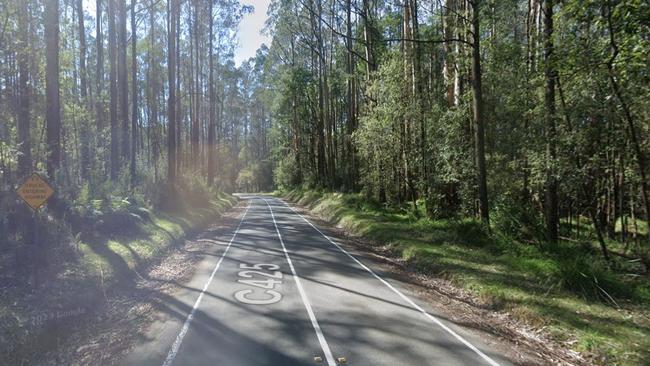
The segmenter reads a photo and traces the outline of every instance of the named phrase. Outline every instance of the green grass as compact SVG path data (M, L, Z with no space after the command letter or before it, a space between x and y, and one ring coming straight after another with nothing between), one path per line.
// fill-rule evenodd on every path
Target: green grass
M592 354L596 363L611 365L637 365L650 363L650 286L647 276L635 277L610 270L600 258L596 245L592 248L570 242L561 242L553 253L540 246L520 242L494 230L490 233L477 221L470 219L437 221L415 217L407 211L383 208L359 195L296 190L285 194L286 198L309 207L312 212L354 234L361 235L383 245L388 245L395 255L405 260L416 270L450 279L454 283L470 291L479 299L496 310L506 311L518 318L538 327L544 326L556 340L567 342L575 350Z
M116 234L110 237L95 237L87 241L80 242L81 260L76 263L71 263L72 269L71 273L79 274L101 280L110 285L118 281L115 274L127 269L132 271L144 266L165 254L176 241L203 227L230 207L236 200L231 196L221 193L198 208L185 206L171 212L148 212L149 217L136 221L136 227L129 230L127 235Z

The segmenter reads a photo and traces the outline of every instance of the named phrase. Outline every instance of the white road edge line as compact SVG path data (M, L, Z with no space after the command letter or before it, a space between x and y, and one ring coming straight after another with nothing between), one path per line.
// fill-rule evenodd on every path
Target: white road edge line
M474 352L492 366L500 366L497 362L485 354L472 344L447 326L438 319L426 311L388 282L382 278L352 255L329 237L297 211L283 200L279 199L278 200L283 203L306 222L316 230L332 244L358 264L360 266L371 274L409 304L424 315L430 320L439 326Z
M173 362L179 350L185 336L194 317L196 311L201 302L205 292L211 283L215 275L235 238L238 233L253 200L251 200L240 220L238 225L226 248L212 271L210 276L199 295L186 319L169 352L162 366L170 366Z
M293 275L295 282L312 324L317 336L318 340L327 360L328 366L335 366L337 365L317 320L312 309L309 301L299 279L292 262L281 235L271 206L266 199L263 198L270 210L274 225L288 263Z

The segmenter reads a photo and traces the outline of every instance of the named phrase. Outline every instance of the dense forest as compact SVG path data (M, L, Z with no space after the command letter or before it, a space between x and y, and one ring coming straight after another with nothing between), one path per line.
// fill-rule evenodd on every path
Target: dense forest
M434 218L477 216L489 225L491 214L512 215L544 236L550 245L558 241L562 221L571 232L580 218L588 219L598 235L603 256L609 256L604 238L617 239L639 255L647 251L638 232L650 219L650 203L647 171L650 49L649 4L638 1L445 1L389 3L375 2L273 1L267 26L274 40L239 68L232 61L238 22L250 8L234 2L153 1L97 0L92 15L83 0L2 2L0 93L0 174L6 193L33 171L43 171L56 187L58 201L85 204L99 197L140 192L154 200L152 186L192 176L227 191L287 188L302 186L364 192L368 197L391 206L410 206L414 213ZM14 195L3 193L2 225L8 225Z
M423 1L385 2L340 2L306 1L274 2L269 23L274 39L265 59L264 82L272 98L274 181L277 187L317 186L346 191L363 191L368 197L389 205L410 206L415 213L437 218L475 215L488 224L492 215L516 217L519 225L529 225L551 245L578 228L578 218L588 219L599 236L603 255L609 257L604 237L639 244L639 225L647 225L650 208L647 173L650 45L649 4L638 1ZM560 222L566 222L566 232L560 233Z
M96 1L63 1L3 1L2 64L2 179L5 184L13 183L34 170L43 171L58 188L60 198L75 199L81 188L88 190L91 198L107 190L136 188L147 181L158 181L165 177L172 181L176 175L201 173L212 182L218 177L218 184L231 187L240 169L239 154L244 165L265 155L266 144L249 143L248 137L254 132L262 137L270 119L242 90L255 81L253 63L236 68L233 59L234 41L239 20L250 9L235 2L214 4L209 9L198 1L166 4L160 1ZM93 7L97 12L88 14L87 7Z
M236 0L2 0L0 6L0 265L4 279L20 272L34 248L36 228L52 234L59 225L72 237L86 219L125 204L170 208L188 191L217 192L315 190L351 193L382 209L404 212L413 220L471 220L484 230L537 246L545 254L563 256L563 244L585 241L603 270L645 281L650 260L650 160L650 3L639 0L296 0L271 0L265 29L273 41L257 50L256 56L238 66L234 60L239 22L254 9ZM16 196L15 188L34 172L40 173L55 189L55 197L36 216Z
M496 209L534 220L543 212L545 237L550 244L557 242L561 220L567 220L569 231L578 217L588 217L601 238L603 256L608 256L603 237L614 238L616 225L620 225L620 241L639 243L639 225L648 225L650 203L647 170L650 31L648 21L649 5L638 1L441 1L392 3L372 2L274 1L267 21L273 44L260 48L256 57L236 68L233 58L238 21L251 8L234 2L156 1L97 0L92 15L83 1L3 1L1 86L0 177L7 192L34 170L46 172L61 201L90 200L117 192L151 192L148 186L191 174L228 191L304 186L363 192L369 197L389 205L410 205L414 211L432 217L479 216L487 225Z

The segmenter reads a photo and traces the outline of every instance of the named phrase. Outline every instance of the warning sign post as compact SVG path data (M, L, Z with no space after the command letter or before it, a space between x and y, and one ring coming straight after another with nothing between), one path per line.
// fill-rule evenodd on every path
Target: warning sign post
M26 179L24 183L17 188L16 192L26 204L34 210L37 210L51 198L54 192L53 188L37 173L34 173Z

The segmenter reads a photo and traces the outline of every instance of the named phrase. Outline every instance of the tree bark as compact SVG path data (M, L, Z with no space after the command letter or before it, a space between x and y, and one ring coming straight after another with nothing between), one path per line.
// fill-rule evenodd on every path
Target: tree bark
M372 72L376 71L377 66L375 61L374 50L374 31L373 16L371 8L370 0L363 0L363 12L362 14L364 22L364 27L363 31L365 44L364 51L365 49L366 66L366 78L369 82Z
M84 103L87 103L86 99L87 95L88 87L87 80L86 57L86 48L85 27L84 23L83 0L77 0L76 4L77 6L78 25L79 37L79 62L80 84L80 94L82 98Z
M181 46L181 21L180 17L182 0L176 0L177 2L176 6L175 25L175 64L176 68L175 93L175 104L176 102L175 110L176 114L175 131L176 144L175 146L176 176L180 175L183 157L182 130L182 124L184 120L182 112L182 102L181 85L182 81L181 66L182 64L180 54Z
M168 167L167 178L169 183L173 184L176 179L176 89L176 27L179 9L178 0L168 0L168 7L170 15L169 19L168 48L168 81L169 87L168 94L168 144L167 148L168 152Z
M209 26L209 79L209 115L208 138L207 149L208 147L207 180L208 186L214 185L215 167L216 158L215 157L216 150L215 137L215 109L216 105L214 85L214 50L213 46L214 30L213 10L214 0L209 0L209 14L208 18Z
M122 144L121 157L125 162L129 159L130 153L129 130L129 114L127 60L127 29L126 0L118 0L118 6L118 80L119 102L119 118L121 122L121 130L122 134L121 139Z
M193 6L194 16L192 21L193 35L194 50L191 54L193 64L191 68L193 72L192 74L193 92L191 96L193 103L193 109L191 112L191 151L192 165L194 170L198 170L200 161L199 157L200 125L199 117L200 111L200 103L199 62L199 7L197 1L193 0Z
M47 141L48 150L47 163L47 172L50 182L54 183L56 172L60 166L61 150L61 142L60 90L59 77L59 0L46 0L45 5L45 29L46 57L46 109Z
M470 2L472 9L472 32L473 36L472 49L472 80L474 136L479 200L479 213L482 220L489 228L489 213L485 151L485 140L482 91L482 80L480 46L480 37L479 0L474 0Z
M544 53L545 97L544 99L546 111L545 117L546 139L546 179L545 206L547 226L547 240L553 245L557 243L558 239L559 222L558 211L558 185L556 175L555 163L556 157L556 127L555 116L556 112L555 103L555 82L557 73L554 61L553 26L553 0L545 0L544 7Z
M26 176L31 172L32 168L31 140L30 135L30 91L28 83L29 79L29 58L30 54L29 45L29 12L28 1L22 1L18 16L19 33L18 44L18 102L17 125L17 144L19 153L18 158L18 174L21 179Z
M346 176L347 180L346 188L350 190L354 190L356 186L357 175L355 147L351 137L356 129L356 90L355 61L353 49L352 36L351 0L346 0L346 33L347 37L346 41L347 53L346 63L347 79L347 122L345 138L346 166L348 167Z
M149 70L150 96L149 101L150 119L149 128L151 132L151 139L149 143L151 152L151 159L154 169L154 177L156 181L158 177L158 156L160 152L158 138L158 112L159 93L158 84L159 80L157 64L154 60L153 52L155 45L155 8L156 0L151 0L149 7L150 27L150 42L148 52L149 64L148 66Z
M104 45L103 47L102 20L102 0L96 0L96 52L97 56L96 67L96 115L97 121L96 121L98 132L102 131L104 127L104 106L103 99L104 63L103 57Z
M92 104L89 99L90 89L87 80L86 55L86 42L83 4L82 0L77 0L76 5L76 9L78 20L79 44L79 63L80 85L80 93L82 106L90 112L92 109ZM90 162L90 142L91 136L88 123L84 121L81 126L81 134L80 138L81 142L81 158L80 156L81 175L82 179L89 180Z
M117 49L115 11L115 0L108 0L108 26L109 48L109 88L110 108L109 106L110 122L111 149L110 158L110 176L112 181L116 181L119 175L120 164L119 163L119 128L117 118L117 102L118 97L117 92L117 81L116 77L117 71Z
M450 41L444 41L444 54L443 75L446 94L447 105L451 107L455 105L454 98L455 92L454 88L455 86L453 72L455 65L452 55L453 53ZM446 0L442 18L443 28L443 36L445 40L452 39L454 34L453 27L453 13L455 10L455 0Z
M136 8L136 0L131 0L131 26L132 74L132 105L131 128L131 136L130 167L131 183L132 187L136 187L137 179L136 161L137 151L136 147L137 139L138 111L138 97L137 56L137 43Z

